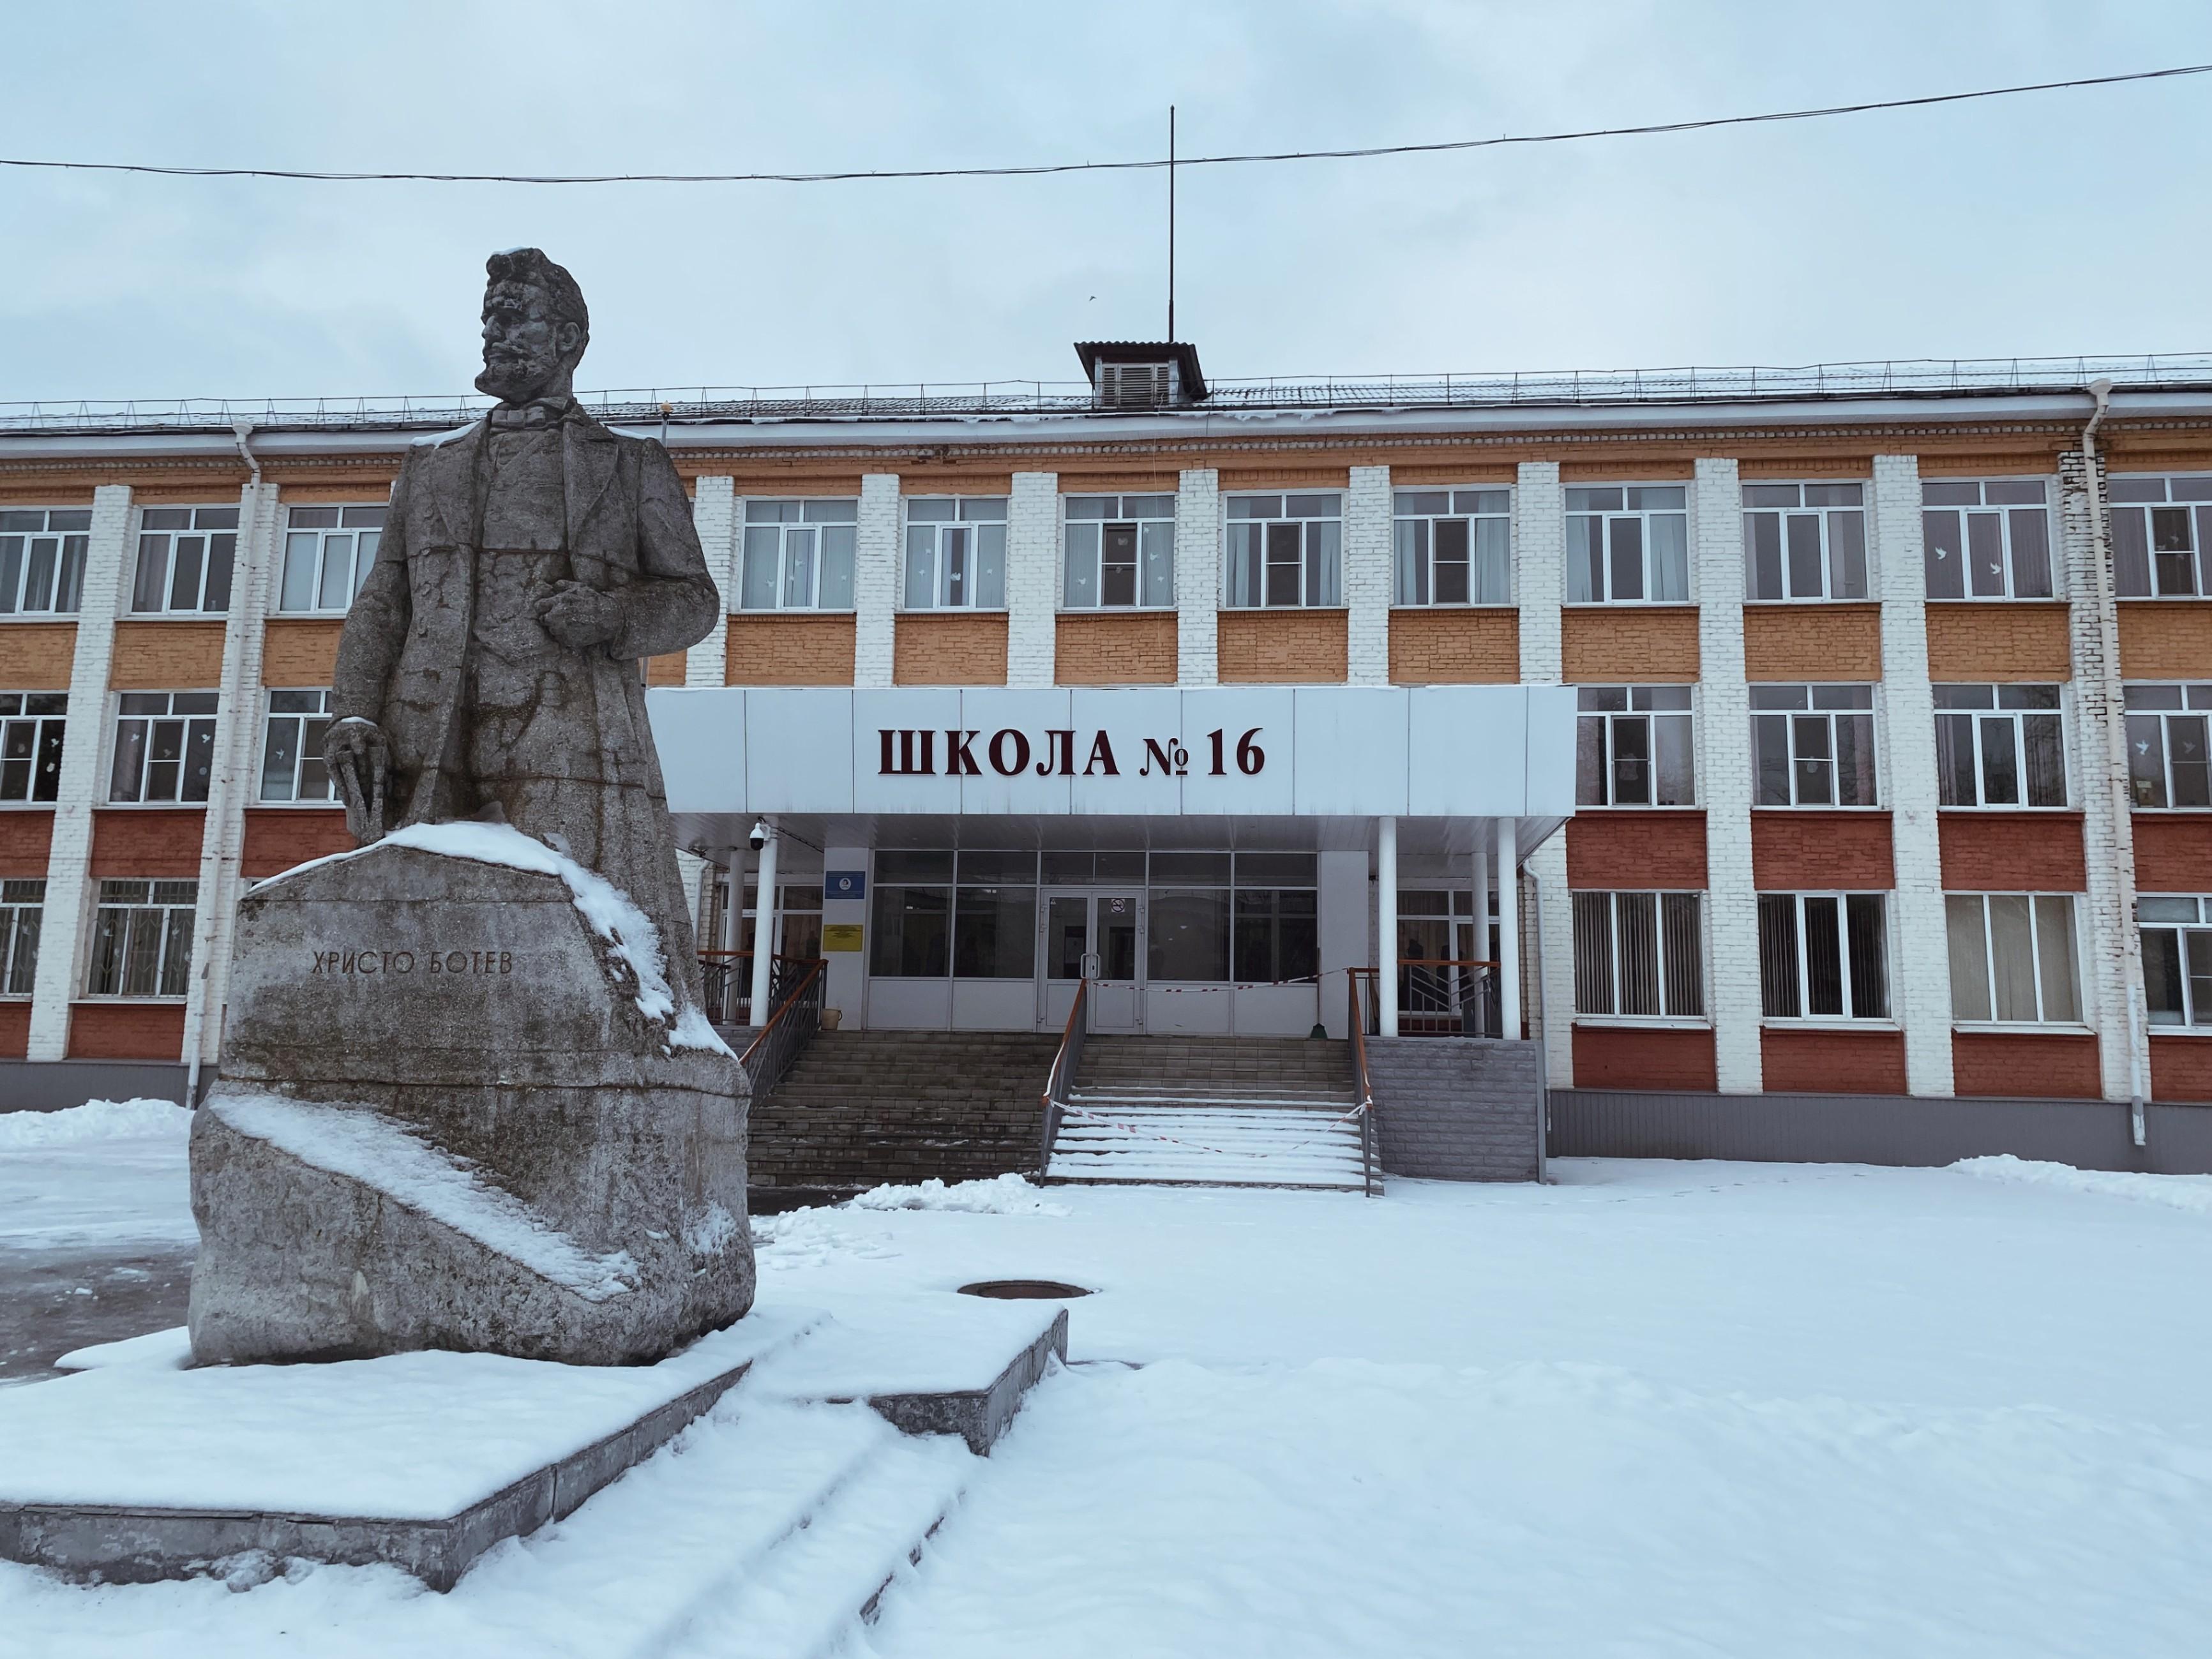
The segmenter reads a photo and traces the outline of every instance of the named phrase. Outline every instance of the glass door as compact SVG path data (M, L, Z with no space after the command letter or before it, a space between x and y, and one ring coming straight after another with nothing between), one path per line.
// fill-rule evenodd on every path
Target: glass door
M1142 1029L1143 901L1141 890L1100 891L1046 890L1042 908L1042 947L1040 952L1040 1026L1048 1031L1062 1029L1071 1012L1078 983L1086 976L1092 981L1090 1029L1103 1031L1133 1031Z

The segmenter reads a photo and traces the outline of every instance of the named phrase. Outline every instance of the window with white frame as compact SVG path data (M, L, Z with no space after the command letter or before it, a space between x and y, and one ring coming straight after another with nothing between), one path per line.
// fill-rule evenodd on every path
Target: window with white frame
M119 695L109 800L115 803L165 802L205 803L210 796L218 694L210 690L189 692L126 692Z
M1224 507L1227 522L1226 604L1230 608L1332 607L1340 605L1341 495L1336 493L1231 495Z
M1664 685L1578 686L1577 790L1577 805L1607 806L1691 805L1696 802L1692 686Z
M328 690L270 691L258 797L264 802L327 802L339 798L323 757L323 741L331 722Z
M853 499L748 499L744 501L738 608L744 611L786 610L842 611L854 610L854 579L858 501Z
M1872 686L1865 684L1808 685L1754 685L1750 688L1753 740L1754 804L1762 806L1873 806L1877 803Z
M1174 606L1175 495L1073 495L1064 498L1063 608L1075 610L1138 607L1163 608Z
M2124 686L2124 728L2129 757L2130 793L2133 805L2139 809L2203 809L2212 804L2212 684L2130 684Z
M100 884L86 991L90 997L175 998L185 996L189 977L198 882L192 880L104 879Z
M1926 480L1922 486L1926 595L1929 599L2048 598L2054 596L2051 526L2045 480L2013 478L1975 482Z
M223 613L228 607L236 546L240 508L234 507L148 507L143 513L131 607L134 613Z
M51 802L56 800L65 734L67 694L60 692L0 692L0 803Z
M906 559L903 605L908 610L941 609L1004 610L1005 579L1007 498L909 498L906 501Z
M1752 600L1844 600L1866 599L1869 583L1863 483L1755 484L1743 486L1743 528L1747 571L1747 598Z
M2074 900L2070 894L1948 894L1946 897L1949 965L1954 1020L1960 1023L2080 1024L2082 1019Z
M42 879L9 879L0 882L0 996L21 997L33 994L46 883Z
M1401 489L1394 492L1394 604L1400 606L1510 604L1509 566L1510 493L1503 488L1452 489Z
M1565 489L1567 593L1568 603L1681 603L1688 600L1686 486L1571 487Z
M1702 895L1697 892L1585 891L1572 894L1576 1009L1578 1015L1617 1018L1701 1019L1703 1016Z
M79 609L91 514L89 509L0 509L0 614L72 614Z
M2212 896L2141 896L2136 902L2149 1019L2153 1025L2212 1028Z
M2063 807L2068 798L2060 686L2016 684L1977 685L1939 684L1933 687L1940 805L1948 807L2002 806Z
M2109 521L2112 542L2116 591L2122 597L2195 597L2212 594L2212 476L2160 477L2114 477L2108 483Z
M388 512L385 506L296 506L289 509L279 603L280 611L289 612L344 612L364 584L374 565Z
M1757 896L1763 1016L1771 1020L1877 1020L1889 1018L1886 895L1880 893L1763 893Z

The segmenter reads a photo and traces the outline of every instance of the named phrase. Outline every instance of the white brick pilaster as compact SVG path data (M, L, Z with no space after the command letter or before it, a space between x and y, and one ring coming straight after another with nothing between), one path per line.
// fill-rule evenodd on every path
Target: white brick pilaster
M898 475L871 472L863 476L856 531L854 588L855 623L855 686L866 688L888 688L893 682L896 612L899 591L901 526L901 501Z
M1008 508L1006 589L1008 614L1007 684L1018 687L1045 687L1054 684L1058 580L1059 502L1057 474L1048 472L1014 472Z
M1903 1029L1908 1093L1938 1097L1954 1093L1951 1002L1938 816L1939 798L1927 640L1920 486L1917 455L1876 455L1872 465L1871 550L1881 619L1882 684L1879 701L1884 794L1891 807L1893 857L1892 1012Z
M1751 836L1752 765L1743 631L1743 563L1738 466L1734 459L1702 458L1697 459L1692 499L1692 590L1698 605L1700 664L1699 785L1707 827L1707 910L1711 969L1707 1000L1714 1032L1717 1088L1725 1093L1755 1093L1763 1088L1756 892Z
M728 635L727 617L737 593L738 531L733 477L726 476L702 476L695 481L694 519L706 563L722 599L714 631L688 649L685 667L685 685L720 687L725 684Z
M1218 629L1221 589L1222 536L1218 474L1214 469L1184 469L1180 475L1176 507L1176 592L1178 619L1178 684L1210 686L1218 683Z
M1534 884L1540 926L1537 945L1542 968L1537 986L1524 985L1524 994L1536 1009L1537 1030L1530 1034L1544 1039L1547 1085L1559 1089L1573 1086L1572 1024L1574 1016L1572 915L1567 877L1566 830L1563 827L1524 859L1523 870Z
M1393 586L1391 471L1386 466L1356 466L1350 468L1343 535L1342 597L1347 607L1348 681L1354 685L1384 685L1389 681L1389 626Z
M1561 684L1563 679L1561 606L1564 601L1564 498L1558 462L1526 462L1520 464L1514 503L1513 540L1513 590L1518 608L1519 677L1523 684Z
M2069 646L2087 877L2086 914L2077 920L2085 1018L2099 1031L2102 1093L2109 1100L2149 1093L2148 1032L2139 934L2135 923L2136 879L2116 606L2109 564L2100 555L2105 479L2078 449L2060 454L2060 566L2069 606Z
M27 1050L31 1060L58 1060L66 1055L70 1003L81 981L89 893L88 864L108 710L108 684L129 542L132 492L127 485L105 485L95 489L75 640L64 757L58 784Z

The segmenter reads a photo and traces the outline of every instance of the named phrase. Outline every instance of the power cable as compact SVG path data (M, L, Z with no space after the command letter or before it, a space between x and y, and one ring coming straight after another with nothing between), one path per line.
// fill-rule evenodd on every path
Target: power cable
M1361 148L992 167L777 173L530 175L445 173L335 172L247 167L217 167L0 157L0 167L199 178L249 178L319 182L425 182L560 185L645 183L683 184L817 183L927 179L1021 177L1091 172L1122 172L1225 165L1358 159L1670 134L1933 106L2022 94L2198 76L2212 71L2210 64L2114 75L1804 109L1602 129Z

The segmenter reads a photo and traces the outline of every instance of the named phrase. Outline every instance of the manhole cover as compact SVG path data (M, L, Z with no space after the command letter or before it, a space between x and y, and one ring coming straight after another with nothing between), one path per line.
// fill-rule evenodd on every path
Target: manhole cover
M959 1287L958 1294L995 1299L1066 1299L1086 1296L1091 1293L1087 1288L1056 1281L1036 1279L1011 1279L977 1282Z

